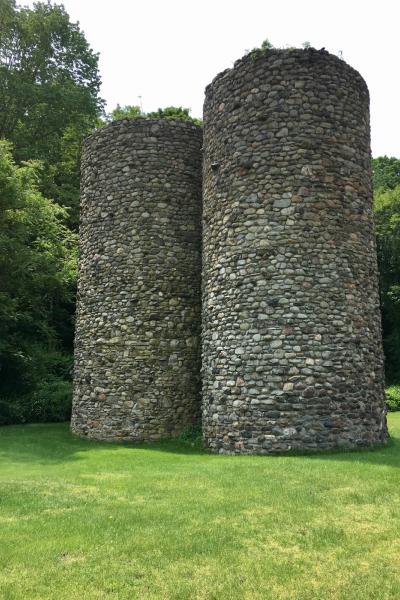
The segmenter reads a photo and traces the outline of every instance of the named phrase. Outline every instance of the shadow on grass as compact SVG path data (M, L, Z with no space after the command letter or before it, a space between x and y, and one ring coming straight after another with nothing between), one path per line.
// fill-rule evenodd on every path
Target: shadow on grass
M298 451L274 455L269 457L265 455L256 457L251 455L231 456L212 454L201 448L200 442L194 443L177 439L168 439L151 443L114 442L98 441L79 438L70 432L68 423L58 423L54 424L34 424L0 427L0 470L2 464L13 463L34 463L51 465L82 460L86 452L111 451L116 452L130 450L145 451L192 456L200 456L222 460L279 460L299 457L313 461L338 461L363 463L400 467L400 438L396 435L392 436L386 445L373 447L348 450L342 449L314 452L304 452Z
M0 427L0 470L2 464L20 462L36 462L42 464L55 464L70 461L78 461L83 459L85 452L117 451L138 450L155 451L174 454L214 456L201 449L201 444L177 439L166 439L161 441L149 443L139 442L126 442L100 441L82 438L72 434L69 428L69 423L48 423L44 424L32 424L5 426Z

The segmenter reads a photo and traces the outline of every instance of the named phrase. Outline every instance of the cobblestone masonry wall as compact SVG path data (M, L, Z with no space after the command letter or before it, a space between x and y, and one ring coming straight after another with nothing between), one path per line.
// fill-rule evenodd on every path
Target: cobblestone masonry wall
M153 439L176 434L199 418L200 404L200 366L199 362L201 239L201 129L190 123L165 121L124 120L113 123L88 138L83 151L80 240L79 296L77 313L72 430L76 433L99 439Z
M205 444L214 451L244 453L282 452L292 449L319 449L340 446L363 446L387 440L383 385L384 380L371 193L368 89L360 75L337 57L313 50L273 50L239 60L232 69L219 74L206 90L204 147L203 320L203 423Z

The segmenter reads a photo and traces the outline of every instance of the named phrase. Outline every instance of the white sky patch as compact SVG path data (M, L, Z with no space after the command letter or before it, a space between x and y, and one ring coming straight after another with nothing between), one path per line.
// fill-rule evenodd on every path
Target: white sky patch
M78 20L93 50L100 53L100 70L103 83L101 92L109 111L118 104L141 104L146 112L172 105L192 108L192 116L201 117L205 86L221 71L229 67L249 49L259 46L267 37L275 47L300 46L307 40L318 49L322 47L335 54L342 53L344 60L361 73L369 87L371 99L372 156L386 155L400 157L400 109L399 42L400 2L396 0L334 0L126 0L64 0L63 3L73 22ZM34 1L21 2L32 6Z

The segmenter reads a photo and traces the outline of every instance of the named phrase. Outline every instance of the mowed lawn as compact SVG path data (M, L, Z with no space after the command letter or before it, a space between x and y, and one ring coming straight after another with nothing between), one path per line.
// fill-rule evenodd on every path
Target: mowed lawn
M84 599L211 599L370 600L400 598L400 413L389 415L392 442L382 450L281 457L230 457L209 455L182 443L172 442L143 446L127 446L78 440L70 434L67 425L31 425L0 428L0 599Z

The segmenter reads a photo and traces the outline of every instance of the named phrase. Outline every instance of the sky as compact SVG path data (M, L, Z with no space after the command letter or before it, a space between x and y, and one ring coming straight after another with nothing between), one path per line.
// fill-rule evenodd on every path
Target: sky
M227 0L64 0L63 3L73 22L78 21L92 49L100 54L99 67L102 79L101 95L106 100L108 111L119 105L141 105L145 112L172 105L190 108L192 116L201 117L205 86L221 71L229 67L248 50L259 46L267 38L275 47L300 46L306 41L316 48L324 47L333 54L341 54L344 60L361 73L370 89L372 152L373 156L387 155L400 157L400 43L400 0L392 0ZM32 5L33 1L21 0L21 4Z

